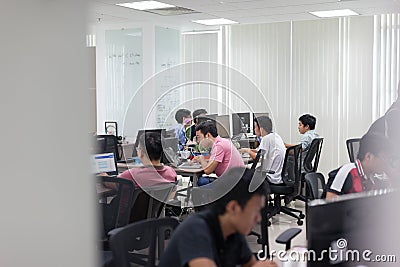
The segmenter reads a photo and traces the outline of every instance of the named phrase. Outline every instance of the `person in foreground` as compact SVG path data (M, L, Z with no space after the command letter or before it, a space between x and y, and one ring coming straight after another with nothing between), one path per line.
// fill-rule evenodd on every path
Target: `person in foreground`
M210 207L203 211L195 214L188 218L178 227L173 236L160 260L159 267L181 267L185 266L194 267L211 267L222 266L226 267L241 266L256 266L277 267L276 263L269 261L257 261L249 248L244 236L249 234L255 223L260 222L261 218L260 210L263 208L268 188L266 184L262 179L259 186L250 192L249 187L252 179L256 179L256 173L253 178L254 171L244 168L239 167L230 169L219 178L230 182L232 187L232 181L236 183L224 196L213 203Z
M359 151L356 162L349 163L344 165L338 169L334 170L329 173L329 177L326 188L326 193L321 197L329 199L345 194L354 193L378 189L388 186L373 176L376 174L382 174L390 168L391 159L393 154L391 144L385 136L373 134L366 134L361 138Z

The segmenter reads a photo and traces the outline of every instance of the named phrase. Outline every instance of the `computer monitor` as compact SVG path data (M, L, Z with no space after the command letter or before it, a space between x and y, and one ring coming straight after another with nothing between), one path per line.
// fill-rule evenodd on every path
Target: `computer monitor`
M243 113L232 113L232 132L233 136L238 135L242 133L250 133L250 114L249 112L245 112Z
M255 134L255 132L254 119L262 116L266 116L269 117L269 113L265 112L263 113L253 113L253 119L252 123L253 129L253 134Z
M310 202L307 209L307 218L306 223L308 246L310 260L307 265L311 267L318 266L379 266L366 261L362 257L362 253L367 250L373 251L373 255L394 253L392 245L397 243L399 238L392 235L392 231L397 231L398 227L394 215L395 211L390 209L390 205L397 202L395 192L391 192L386 190L378 190L367 192L354 194L344 195L334 201L316 200ZM358 256L354 253L359 254L360 261L354 261L351 257ZM328 256L330 250L332 257Z
M220 116L216 116L216 125L218 133L218 135L224 138L230 138L230 119L229 115L218 115Z
M92 172L95 174L106 173L109 175L116 175L118 174L116 160L114 153L102 153L100 154L96 154L92 155Z
M199 116L197 117L198 121L198 125L199 124L204 121L214 121L215 123L216 117L219 115L217 114L205 114L207 115Z
M179 143L178 138L174 137L167 137L161 139L162 143L163 152L162 154L161 163L166 164L177 164L177 160L178 160L177 156L178 146Z
M136 135L135 148L134 146L132 157L137 157L137 153L136 148L138 147L139 143L139 137L146 132L152 132L159 133L161 137L162 138L166 137L166 129L140 129L142 130L138 130L137 137Z

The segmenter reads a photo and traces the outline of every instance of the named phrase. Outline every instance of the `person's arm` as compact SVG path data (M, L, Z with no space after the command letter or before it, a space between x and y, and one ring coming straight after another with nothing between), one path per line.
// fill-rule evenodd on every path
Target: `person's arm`
M255 257L253 255L249 262L241 266L246 267L277 267L278 265L273 261L268 260L262 261L257 261Z
M217 267L216 263L212 260L207 258L197 258L192 260L188 263L189 267Z
M248 153L249 155L252 159L255 159L256 156L258 151L255 149L246 148L243 148L239 149L239 152L242 153Z
M202 156L198 156L194 157L192 161L195 162L199 162L201 165L205 174L208 174L206 175L213 173L217 167L219 163L219 162L212 160L214 161L208 161L201 155Z
M287 148L298 145L299 144L292 144L284 143L285 147Z
M330 199L337 198L339 195L333 192L327 191L326 196L325 200L326 198L326 200Z

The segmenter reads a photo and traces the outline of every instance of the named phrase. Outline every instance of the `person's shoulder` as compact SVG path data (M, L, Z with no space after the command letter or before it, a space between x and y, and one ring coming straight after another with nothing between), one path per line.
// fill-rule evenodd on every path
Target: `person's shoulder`
M118 175L119 178L129 179L133 179L133 176L138 173L138 172L140 168L133 168L129 169Z
M209 227L205 219L202 215L202 213L197 213L190 216L181 223L179 227L179 232L184 233L191 236L196 235L200 235L205 232L209 232ZM194 232L193 229L197 229Z

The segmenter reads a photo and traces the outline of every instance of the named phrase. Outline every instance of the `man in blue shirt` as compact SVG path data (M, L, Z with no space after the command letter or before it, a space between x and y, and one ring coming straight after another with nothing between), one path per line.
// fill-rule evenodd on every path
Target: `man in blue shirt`
M175 131L175 135L178 140L178 146L179 150L182 150L187 141L186 134L186 128L190 126L192 121L191 114L190 110L184 109L179 109L175 114L175 119L178 123L171 128Z

